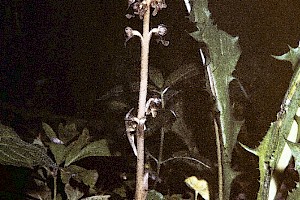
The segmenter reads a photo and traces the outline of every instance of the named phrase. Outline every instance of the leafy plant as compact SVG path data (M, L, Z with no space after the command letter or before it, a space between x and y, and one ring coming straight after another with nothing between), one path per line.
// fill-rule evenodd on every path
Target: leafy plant
M56 134L50 126L45 123L42 124L49 142L43 142L39 137L31 144L23 141L19 137L11 128L1 125L1 164L32 168L36 166L42 167L47 170L47 175L44 174L42 169L38 169L38 178L34 180L38 187L43 187L42 191L37 191L29 192L28 194L33 197L47 199L52 199L50 194L53 194L53 199L61 199L61 195L57 195L57 177L60 177L62 182L65 186L64 189L68 199L76 200L81 198L84 194L79 188L75 187L70 184L71 179L79 183L81 183L89 187L89 194L96 194L95 185L98 179L98 172L95 170L88 170L82 167L75 165L74 162L92 156L111 156L109 148L106 140L102 140L91 142L88 129L83 129L81 135L76 129L75 123L64 126L60 123L58 130L58 134ZM47 178L52 175L54 182L53 193L47 184ZM54 157L54 161L47 153L48 147ZM102 199L106 196L98 196L93 199Z

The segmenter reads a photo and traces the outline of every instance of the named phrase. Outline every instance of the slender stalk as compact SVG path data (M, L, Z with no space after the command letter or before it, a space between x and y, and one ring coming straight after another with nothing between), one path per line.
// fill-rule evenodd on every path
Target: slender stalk
M140 83L139 100L138 115L138 119L143 120L145 117L145 109L147 93L148 77L148 67L149 47L149 43L150 37L149 33L150 11L150 0L147 0L147 6L146 11L144 15L143 22L143 40L141 40L141 62ZM143 200L146 198L148 187L148 180L144 180L144 155L145 151L144 144L144 123L139 123L137 129L137 164L136 183L136 187L135 200Z
M164 127L161 127L160 143L159 152L157 163L157 176L159 176L162 163L163 163L163 155L164 139L165 136ZM165 107L164 95L162 92L161 97L161 104L162 102L161 106L163 110ZM156 180L154 187L156 187L157 182Z
M164 127L161 128L161 132L160 143L159 154L157 162L157 176L159 176L162 163L163 163L163 155L164 139L165 134L164 130ZM156 180L154 187L156 187L157 182Z
M218 184L219 190L218 192L219 196L219 200L223 200L223 173L222 156L221 147L220 136L219 132L218 125L215 118L214 117L213 123L214 121L214 126L216 137L217 154L218 166Z
M54 178L54 195L53 200L56 200L57 196L57 176L56 175L52 178Z

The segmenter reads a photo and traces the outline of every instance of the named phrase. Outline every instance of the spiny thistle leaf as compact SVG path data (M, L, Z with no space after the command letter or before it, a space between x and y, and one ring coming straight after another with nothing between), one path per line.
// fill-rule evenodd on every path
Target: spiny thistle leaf
M272 123L267 133L262 142L258 148L259 163L260 177L260 187L257 199L265 199L269 196L269 198L274 198L269 195L270 181L272 177L272 171L276 171L281 172L286 168L291 157L291 153L288 148L286 143L285 138L292 142L297 142L299 139L299 132L298 123L300 114L299 103L300 96L299 83L300 85L299 52L300 48L299 47L295 49L290 48L290 52L279 58L283 60L287 60L291 62L294 66L294 74L290 82L290 84L283 101L280 112L277 115L277 121ZM293 145L288 141L289 146Z
M44 148L39 146L28 143L24 141L14 132L12 128L0 124L0 163L4 165L11 165L15 166L32 168L35 166L41 166L50 167L56 165L52 160L47 154Z
M295 159L295 167L299 174L300 174L300 144L288 141L287 139L286 141L288 145L291 150L292 154Z
M293 48L289 46L290 51L280 56L272 56L275 58L279 60L287 61L291 62L293 70L299 65L300 53L300 41L299 44L297 48Z
M192 5L191 20L195 20L198 30L190 34L195 40L206 44L209 53L210 61L207 65L207 75L211 92L216 101L216 108L220 114L219 118L220 122L220 126L223 143L222 151L223 157L222 161L224 178L224 198L229 200L230 194L231 184L236 174L231 168L232 151L236 144L238 135L242 122L234 121L231 110L231 105L229 95L229 84L233 79L232 73L235 69L236 65L241 53L238 43L238 37L233 37L221 30L217 29L217 25L213 25L208 8L208 4L207 0L193 0Z

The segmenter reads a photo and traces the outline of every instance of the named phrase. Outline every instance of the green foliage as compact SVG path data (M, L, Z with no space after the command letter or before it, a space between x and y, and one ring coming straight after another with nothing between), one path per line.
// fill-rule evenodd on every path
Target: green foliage
M55 165L51 158L47 154L46 149L41 146L28 143L22 140L12 128L0 124L0 163L4 165L11 165L21 167L33 168L35 166L47 167L51 167Z
M164 196L160 193L154 190L150 190L147 195L147 198L145 199L150 200L163 200L164 198Z
M90 142L89 131L85 128L80 135L74 124L64 126L60 123L57 135L50 126L43 122L43 127L48 138L52 142L44 142L36 138L33 145L24 141L10 128L0 124L0 137L1 141L0 146L1 160L0 158L1 164L32 168L35 166L46 167L50 173L54 178L56 188L56 176L59 175L65 187L65 192L69 199L77 200L85 194L77 188L73 188L70 184L71 179L79 183L82 183L90 188L89 193L92 194L96 192L94 187L98 179L98 172L95 170L89 170L72 164L72 163L91 156L111 156L106 139ZM32 196L44 196L46 199L51 196L51 191L45 182L46 182L47 178L41 171L37 174L40 178L35 180L38 185L43 188L42 195L37 191L29 193ZM48 146L55 158L55 163L47 154L47 148ZM95 199L102 199L102 197L95 197ZM61 173L56 173L58 169Z
M197 42L205 43L208 49L210 57L210 63L207 64L208 82L209 80L210 89L216 101L216 108L220 114L219 119L222 138L222 162L224 178L224 198L229 200L231 184L237 174L230 166L233 148L235 147L237 141L237 137L243 122L235 121L232 115L232 108L229 96L229 83L234 79L232 73L234 70L241 53L238 43L238 38L230 36L230 35L223 31L218 29L216 25L214 25L211 19L207 1L203 0L193 1L193 6L190 19L195 22L198 30L190 34Z
M288 193L288 195L287 200L298 200L300 195L300 191L299 182L296 187L297 188L293 190L293 191Z
M260 189L258 195L258 199L266 199L272 194L269 194L270 187L270 183L274 178L273 176L274 172L282 172L286 167L291 157L290 153L285 146L286 146L285 138L293 142L297 142L300 135L298 129L299 113L297 116L296 114L299 107L300 90L299 89L300 77L299 58L300 52L300 48L298 47L294 49L290 47L290 51L282 56L276 56L274 57L280 60L285 60L291 62L295 71L287 91L285 97L281 106L281 111L277 115L277 121L272 123L266 135L260 145L257 149L257 153L259 157L260 183ZM292 147L292 153L296 155L296 148L288 141L289 146Z
M64 166L66 167L75 162L81 159L92 156L111 156L108 146L107 141L103 139L103 140L91 142L90 141L89 131L87 129L83 129L82 134L74 130L75 124L67 125L63 129L60 124L59 135L65 140L62 140L63 144L51 143L49 145L50 149L55 157L56 161L58 165L62 164L64 161ZM43 127L47 136L51 140L56 137L57 139L56 134L50 126L43 122ZM68 145L64 145L64 141L66 142L70 141L70 138L73 138L78 135L79 135L77 140L75 140ZM71 130L70 132L67 130Z

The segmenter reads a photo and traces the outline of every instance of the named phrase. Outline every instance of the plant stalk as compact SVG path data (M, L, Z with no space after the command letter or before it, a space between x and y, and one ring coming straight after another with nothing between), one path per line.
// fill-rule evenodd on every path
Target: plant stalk
M54 192L53 196L54 194L53 200L56 200L57 198L57 176L56 175L52 178L54 178L54 191L53 194Z
M216 137L217 154L218 168L218 190L219 200L223 200L223 172L222 157L220 137L218 126L216 119L216 118L213 119L214 125L214 126Z
M139 100L138 115L138 119L141 120L145 118L145 109L147 93L148 77L148 68L149 46L150 37L149 33L150 11L150 0L147 0L147 6L146 11L144 15L143 22L143 38L141 41L141 64L140 81ZM144 177L144 153L145 155L144 141L145 137L144 132L144 123L139 123L137 129L137 136L136 134L137 142L137 164L136 183L136 187L135 200L142 200L146 199L148 187L148 179Z

